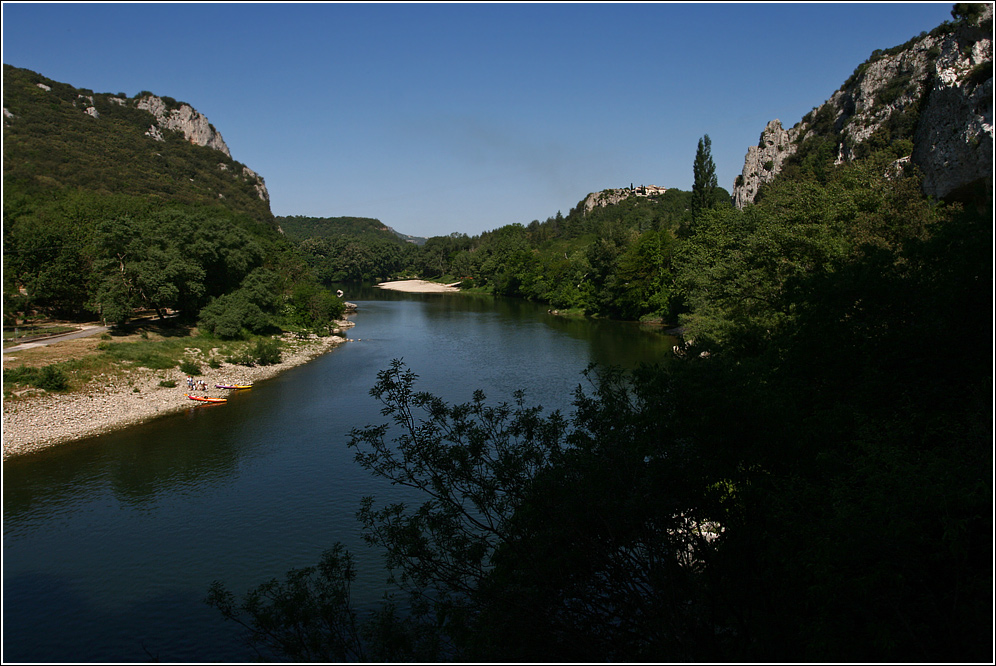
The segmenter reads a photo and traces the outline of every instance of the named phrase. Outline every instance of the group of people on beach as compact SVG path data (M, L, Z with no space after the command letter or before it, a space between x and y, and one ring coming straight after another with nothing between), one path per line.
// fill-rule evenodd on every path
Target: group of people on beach
M204 380L196 380L191 376L188 375L186 378L188 386L190 390L196 390L207 391L207 385Z

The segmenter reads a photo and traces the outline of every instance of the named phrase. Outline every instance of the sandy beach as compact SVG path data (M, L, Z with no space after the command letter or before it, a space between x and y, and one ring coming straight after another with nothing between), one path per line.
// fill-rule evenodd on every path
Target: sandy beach
M421 280L415 279L413 280L407 280L384 282L377 284L379 288L390 290L414 293L435 293L458 292L457 286L459 282L447 285Z
M213 397L227 397L229 390L215 388L216 383L257 383L310 360L347 341L341 336L298 338L288 334L283 337L282 361L276 365L250 367L222 362L218 369L203 365L201 374L194 380L204 380L209 388L205 391L192 391L187 387L186 376L178 367L168 370L153 370L137 367L126 371L127 380L111 386L95 377L82 392L68 394L46 393L22 400L5 400L3 406L3 459L63 444L142 422L160 416L189 409L210 408L185 397L188 393ZM175 388L161 387L159 382L172 379L176 384ZM352 326L353 322L340 322L340 326ZM193 360L205 361L193 356Z

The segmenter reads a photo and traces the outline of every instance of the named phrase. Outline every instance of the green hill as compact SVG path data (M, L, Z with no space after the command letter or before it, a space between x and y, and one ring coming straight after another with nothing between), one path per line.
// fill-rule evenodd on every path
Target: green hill
M263 331L292 322L315 327L339 310L321 291L297 250L276 228L263 178L231 157L222 137L206 119L189 105L144 91L132 97L82 89L4 64L3 261L5 325L36 315L94 318L122 324L138 309L176 310L188 321L199 321L203 329L228 337Z
M384 239L400 243L424 244L427 239L403 234L383 224L380 220L372 218L341 216L343 217L320 218L303 216L277 216L276 221L289 240L300 243L310 238L325 238L348 237L370 240L379 240Z
M273 217L261 178L220 150L190 142L181 131L158 130L159 140L148 134L157 121L153 114L138 107L140 102L154 96L145 92L130 98L120 94L99 93L54 81L34 72L4 64L3 75L4 137L4 190L27 196L45 196L67 189L81 189L103 194L123 194L178 203L214 204L272 225ZM163 96L167 111L186 106Z

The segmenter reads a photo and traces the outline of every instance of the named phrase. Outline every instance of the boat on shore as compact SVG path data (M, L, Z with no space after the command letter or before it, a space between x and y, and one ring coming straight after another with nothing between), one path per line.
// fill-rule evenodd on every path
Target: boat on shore
M215 384L215 388L234 390L247 389L251 389L253 385L251 382L247 384Z
M227 398L217 398L205 396L198 396L187 394L185 395L190 399L196 401L208 403L223 403L227 402Z

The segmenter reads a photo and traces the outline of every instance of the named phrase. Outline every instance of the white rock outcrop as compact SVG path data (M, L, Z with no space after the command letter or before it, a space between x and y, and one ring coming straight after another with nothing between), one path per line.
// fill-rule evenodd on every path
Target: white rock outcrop
M259 175L248 167L243 166L243 177L253 182L256 192L260 199L269 202L269 195L263 177Z
M904 48L874 53L834 95L788 131L783 129L779 120L768 122L758 146L749 147L741 175L736 180L733 190L734 204L740 208L754 201L760 187L781 172L784 162L797 152L800 142L816 135L836 140L836 164L841 164L859 157L862 144L874 136L901 131L913 141L910 159L924 173L923 188L926 194L941 198L963 186L982 179L992 185L993 125L992 38L993 5L985 4L973 23L964 22L910 41Z
M800 132L795 128L787 130L783 129L780 120L776 119L769 122L762 133L759 144L748 149L742 174L735 184L733 197L735 205L740 207L753 200L760 186L770 181L780 170L785 159L796 152L795 140Z
M220 133L216 131L205 116L186 104L182 104L177 108L169 109L163 99L154 95L148 95L138 100L136 104L137 108L147 111L155 117L157 126L161 129L178 131L182 132L185 138L192 143L215 149L230 157L230 152Z
M921 116L914 139L913 161L920 167L924 176L923 187L925 194L941 197L978 178L981 173L987 178L988 186L992 188L994 136L992 60L992 38L984 38L977 41L968 55L949 49L936 61L937 73ZM981 81L979 75L988 66L989 77ZM992 16L992 5L988 5L990 20Z

